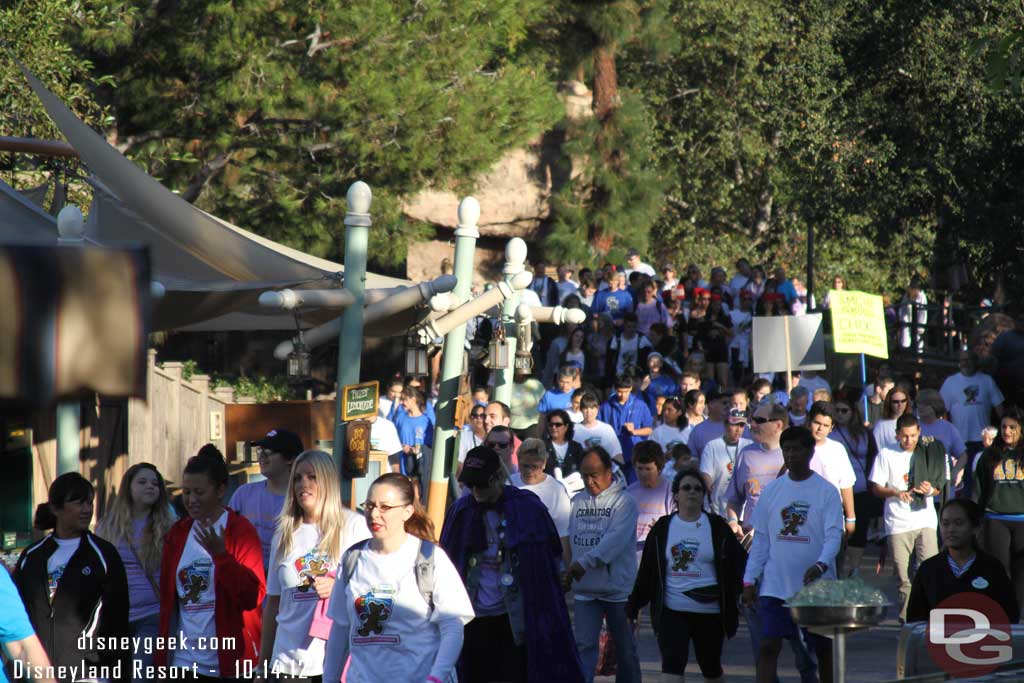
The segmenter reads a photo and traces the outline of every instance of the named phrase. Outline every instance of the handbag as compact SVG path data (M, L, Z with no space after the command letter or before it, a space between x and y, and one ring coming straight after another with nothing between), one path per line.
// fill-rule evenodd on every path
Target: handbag
M682 593L688 597L699 603L710 603L717 602L720 598L720 589L718 584L700 587L687 590Z
M608 628L606 620L603 620L602 626L599 637L599 642L598 657L595 674L601 676L612 676L616 674L617 666L617 653L614 640Z

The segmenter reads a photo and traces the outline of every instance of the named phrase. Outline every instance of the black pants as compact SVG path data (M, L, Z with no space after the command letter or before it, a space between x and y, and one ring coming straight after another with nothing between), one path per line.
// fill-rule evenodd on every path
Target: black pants
M1024 522L1016 522L987 518L983 522L982 548L996 557L1007 572L1012 584L1018 604L1023 604L1024 598Z
M710 679L720 678L724 673L721 664L724 639L724 633L721 615L674 611L666 607L662 611L661 621L657 637L662 659L662 673L684 676L688 660L690 640L692 640L698 664L704 677Z
M526 683L526 646L515 646L508 615L486 617L477 617L464 627L464 639L461 662L460 679L463 683Z

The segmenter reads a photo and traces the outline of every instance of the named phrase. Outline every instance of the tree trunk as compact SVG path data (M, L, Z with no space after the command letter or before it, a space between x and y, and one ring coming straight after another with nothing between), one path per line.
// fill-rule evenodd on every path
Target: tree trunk
M593 105L595 116L602 123L602 127L613 114L619 103L618 94L615 45L600 45L595 51L593 57L594 74Z
M771 151L765 161L761 176L761 190L758 195L754 218L751 227L751 236L755 239L762 237L768 232L771 224L773 210L774 188L770 179L770 172L781 141L781 133L777 128L773 133L769 144Z

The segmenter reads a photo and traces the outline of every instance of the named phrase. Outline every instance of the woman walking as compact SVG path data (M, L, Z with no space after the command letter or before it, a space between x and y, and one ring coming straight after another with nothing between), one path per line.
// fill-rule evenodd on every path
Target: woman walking
M97 527L97 535L114 544L125 567L128 585L130 635L134 638L151 639L157 635L159 624L160 599L159 594L161 554L164 539L175 520L168 498L165 481L155 466L149 463L139 463L129 467L122 478L115 497L108 512ZM143 672L153 665L152 647L137 647L132 655ZM133 678L137 681L149 680L142 676Z
M56 478L50 486L48 500L36 509L35 528L54 531L23 551L17 563L13 578L32 625L54 667L88 667L81 677L113 679L113 666L121 665L121 680L130 680L131 664L130 649L112 650L95 646L97 642L129 637L129 605L127 577L120 555L112 544L88 531L93 513L94 486L78 473L66 473ZM92 639L80 640L83 634L92 635Z
M886 448L900 451L900 447L896 435L896 422L901 415L912 411L909 392L900 386L896 386L888 392L884 399L882 413L882 419L877 422L873 429L873 435L879 451Z
M635 585L627 604L627 613L634 621L644 606L651 604L651 618L662 659L662 681L683 683L691 639L704 680L716 680L722 678L722 650L725 639L734 636L738 627L738 602L747 555L723 518L703 510L707 493L699 470L691 468L676 473L672 488L677 506L677 514L661 517L647 536Z
M327 647L323 679L332 683L339 680L348 657L347 683L423 681L442 683L451 682L462 647L464 626L475 614L458 572L442 549L434 544L433 525L414 497L414 489L408 477L390 472L373 481L364 505L365 519L372 538L356 545L345 552L328 612L333 622Z
M234 680L245 676L247 666L256 664L261 632L260 609L265 593L262 547L255 527L242 515L225 507L223 502L228 480L228 471L220 450L208 443L186 463L182 479L182 496L188 516L178 521L168 533L163 548L160 589L161 605L159 635L164 639L182 633L186 647L168 651L164 640L158 638L155 665L198 670L198 680Z
M848 537L845 564L851 576L855 576L867 543L869 528L876 524L882 514L882 500L874 495L868 490L867 479L878 451L873 434L866 429L856 401L841 396L835 402L836 427L830 434L829 438L843 444L855 475L855 482L853 487L855 515L857 520L856 528L852 536Z
M330 626L319 631L315 625L317 613L325 613L336 579L335 570L343 551L356 542L369 537L369 532L361 516L343 507L339 480L332 456L322 451L304 451L292 463L291 481L273 540L267 586L267 597L263 609L263 625L260 655L266 670L293 680L319 682L322 676L326 640Z

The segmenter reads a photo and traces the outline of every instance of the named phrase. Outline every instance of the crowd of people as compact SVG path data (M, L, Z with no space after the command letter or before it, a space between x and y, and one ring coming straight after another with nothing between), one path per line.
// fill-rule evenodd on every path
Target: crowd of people
M23 552L10 578L0 575L0 597L10 617L2 639L14 663L39 671L38 680L191 678L195 680L404 681L591 681L599 671L626 683L642 679L636 641L641 614L646 611L661 654L662 681L683 681L691 644L704 678L721 679L726 643L746 621L761 683L773 683L785 643L804 681L832 680L830 642L797 626L784 603L810 582L858 575L866 547L876 544L895 572L901 623L925 620L931 608L955 592L980 591L998 602L1015 623L1024 597L1024 419L967 351L941 387L917 388L882 365L868 387L837 387L813 370L784 377L754 375L749 364L751 314L800 314L802 288L777 269L770 280L742 260L732 280L717 267L706 284L693 266L680 282L669 269L661 280L632 253L627 270L580 275L580 283L534 279L538 300L586 307L588 323L548 329L536 339L537 376L516 378L510 404L494 400L485 370L475 367L470 410L457 438L457 493L438 531L420 506L435 421L429 381L414 377L387 382L371 427L371 446L388 454L391 470L373 481L359 514L345 506L334 462L282 428L256 443L263 480L242 485L227 499L229 479L224 457L210 444L185 465L180 500L171 502L162 474L149 463L130 467L93 534L94 488L77 473L55 478L35 525L51 532Z

